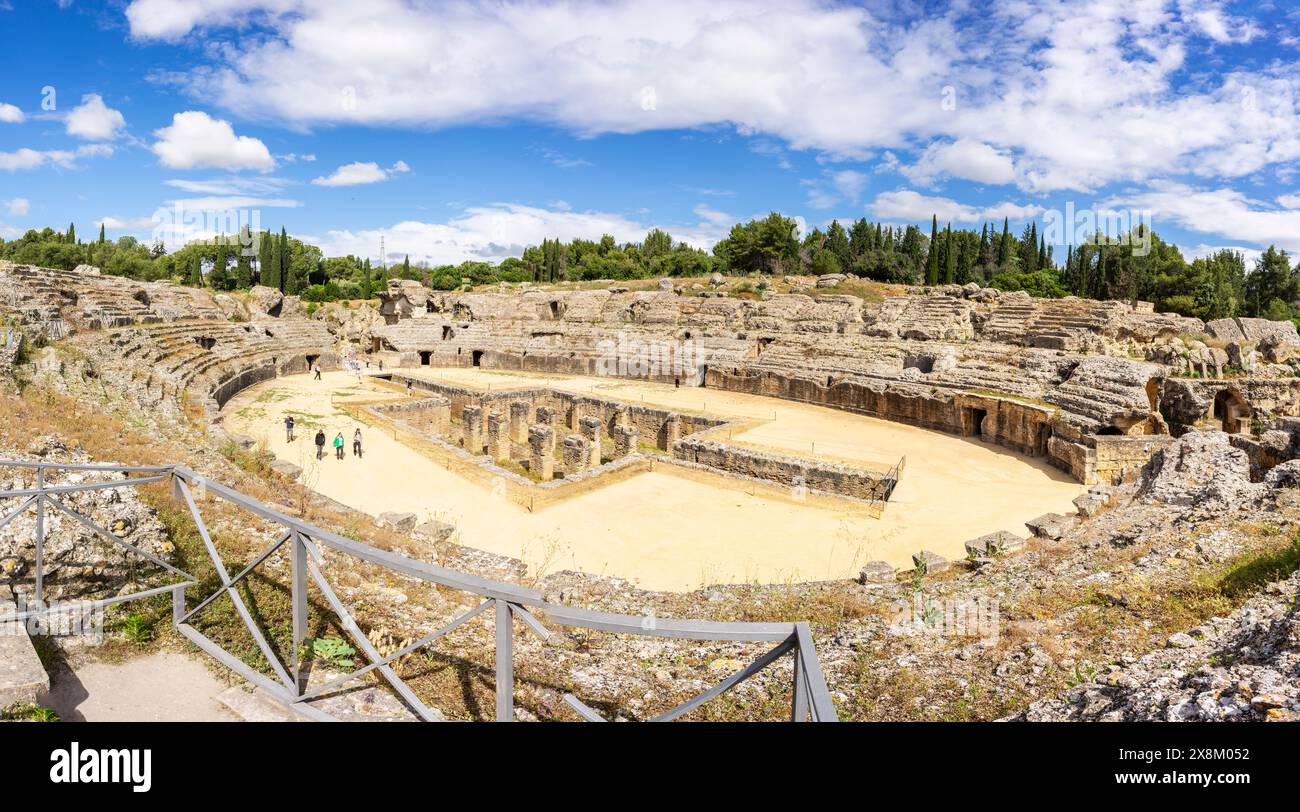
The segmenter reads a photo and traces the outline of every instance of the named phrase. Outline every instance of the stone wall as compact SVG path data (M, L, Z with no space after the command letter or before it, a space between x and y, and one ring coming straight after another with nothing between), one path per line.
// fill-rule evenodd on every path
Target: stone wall
M813 491L869 501L885 501L896 483L887 480L885 473L851 466L787 456L741 446L725 445L702 437L683 438L673 446L673 458L703 466L728 475L770 482L795 489L806 488Z
M1098 436L1094 440L1092 473L1098 483L1115 485L1137 481L1142 468L1156 452L1174 441L1173 436L1160 435L1130 437L1112 436Z

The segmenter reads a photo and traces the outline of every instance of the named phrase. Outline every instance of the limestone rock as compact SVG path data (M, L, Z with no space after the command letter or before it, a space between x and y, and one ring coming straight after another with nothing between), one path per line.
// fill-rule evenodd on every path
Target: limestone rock
M715 288L723 286L726 281L724 276L718 272L714 272L709 278L709 285Z
M1047 513L1025 523L1027 527L1035 537L1048 539L1054 541L1059 540L1073 527L1074 521L1071 517L1057 513Z
M878 585L894 583L897 579L896 573L893 566L884 561L870 561L861 570L857 581L864 585Z
M270 468L279 475L291 480L295 480L301 476L302 470L299 466L284 460L277 460L270 464Z
M444 541L453 535L456 529L454 525L444 522L431 520L419 524L413 531L413 535L436 543Z
M411 532L415 528L419 517L414 513L390 512L383 512L377 518L377 524L382 527L405 533Z
M1250 482L1250 462L1247 453L1232 446L1226 432L1192 431L1158 451L1143 471L1139 494L1150 500L1169 504L1207 508L1233 507L1251 501L1260 495L1261 486Z
M923 550L912 555L915 566L919 569L923 569L926 574L935 574L948 570L951 566L951 561L944 557L931 551Z
M250 313L254 316L280 317L284 296L278 289L260 285L256 285L249 291L248 306Z

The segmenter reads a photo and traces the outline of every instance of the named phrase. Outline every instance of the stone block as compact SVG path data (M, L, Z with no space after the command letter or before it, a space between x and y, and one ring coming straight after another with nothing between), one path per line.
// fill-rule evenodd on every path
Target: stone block
M415 513L391 512L383 512L377 518L378 526L405 533L409 533L415 528L419 518Z
M894 567L885 561L871 561L861 568L858 578L858 582L867 586L893 584L897 579L897 575Z
M1055 541L1060 539L1074 526L1074 518L1065 515L1056 513L1047 513L1025 523L1033 536Z
M950 560L931 551L923 550L912 555L914 563L917 568L924 568L925 574L935 574L948 570L951 566Z

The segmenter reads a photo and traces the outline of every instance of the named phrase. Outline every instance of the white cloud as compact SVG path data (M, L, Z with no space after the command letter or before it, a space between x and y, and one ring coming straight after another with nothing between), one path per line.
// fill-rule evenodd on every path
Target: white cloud
M942 177L953 177L982 183L1002 185L1012 183L1016 177L1013 160L1005 153L998 151L987 144L968 139L960 139L954 142L934 142L924 151L915 165L902 170L904 175L914 182L927 185Z
M89 94L84 96L81 104L68 113L65 122L67 134L89 140L112 140L125 126L125 119L121 112L107 106L99 94Z
M387 169L380 167L376 162L356 162L340 166L330 175L316 178L311 182L315 185L330 187L361 185L385 181L397 174L409 172L410 168L405 162L400 160Z
M940 222L969 223L1007 219L1018 221L1034 217L1043 211L1041 206L1019 204L1007 201L983 207L971 206L946 197L926 196L911 190L900 190L879 194L868 207L874 215L883 219L920 223L928 223L932 216L936 216Z
M821 178L804 181L804 185L809 187L809 195L806 204L816 209L828 209L840 204L856 204L867 186L868 176L864 173L854 170L845 170L833 171L827 170Z
M24 198L14 198L9 200L1 201L11 216L21 217L27 215L30 210L30 202Z
M1087 190L1192 171L1206 177L1237 177L1300 159L1300 65L1286 60L1189 76L1188 54L1209 65L1221 43L1240 43L1255 36L1252 22L1229 14L1220 0L1076 0L1072 2L952 3L936 13L880 15L855 5L806 0L753 3L746 0L621 0L617 2L450 4L339 0L133 0L126 13L135 37L175 39L199 26L210 40L233 42L243 32L229 20L265 22L273 34L211 49L217 62L160 78L245 116L304 126L340 123L440 127L518 119L559 126L583 135L728 125L788 167L784 148L821 150L841 158L917 150L934 161L934 171L987 183L1007 183L1009 164L1024 191ZM654 89L655 104L642 104L647 87Z
M1251 270L1264 252L1259 249L1234 245L1211 245L1202 243L1192 247L1180 247L1180 251L1188 261L1209 256L1223 250L1233 251L1243 255L1247 271Z
M1171 222L1199 233L1228 235L1232 239L1266 245L1273 244L1293 252L1300 252L1300 209L1272 209L1234 189L1224 188L1210 190L1194 188L1185 184L1167 183L1147 191L1116 197L1101 205L1110 208L1126 208L1150 211L1152 227L1158 234L1162 222Z
M548 237L568 240L583 238L595 240L608 233L620 243L640 241L653 226L635 221L624 215L604 212L580 212L534 207L510 203L495 204L467 208L459 215L443 223L404 221L382 230L330 230L317 241L328 256L352 255L376 258L381 236L392 257L410 256L413 261L423 261L434 265L459 263L466 260L495 261L520 254L526 246L539 244ZM677 240L708 249L724 235L734 221L731 216L699 205L694 211L699 221L693 224L659 225Z
M0 152L0 171L13 171L34 169L49 165L65 168L75 168L77 158L88 157L104 157L113 154L112 146L99 144L81 146L74 151L62 150L35 150L28 148L23 148L10 152Z
M0 102L0 122L7 123L20 123L24 121L25 117L21 109L14 105L6 103Z
M1277 202L1285 208L1292 209L1300 209L1300 192L1293 194L1287 194L1277 197Z
M152 148L164 166L177 169L214 168L236 171L244 169L267 170L274 168L275 162L265 144L258 139L248 136L237 136L229 122L213 118L202 111L186 111L174 114L171 126L156 130L154 134L159 139Z
M113 216L109 216L100 219L94 224L104 226L106 230L122 230L137 231L150 228L156 225L156 219L152 217L140 218L125 218Z

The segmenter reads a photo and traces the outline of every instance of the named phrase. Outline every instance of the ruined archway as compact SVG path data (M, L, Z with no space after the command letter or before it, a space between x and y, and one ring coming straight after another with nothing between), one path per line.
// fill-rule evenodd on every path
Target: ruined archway
M1233 389L1220 390L1215 396L1212 413L1214 418L1220 421L1223 431L1230 433L1241 433L1248 430L1248 422L1251 415L1250 405L1240 393Z

